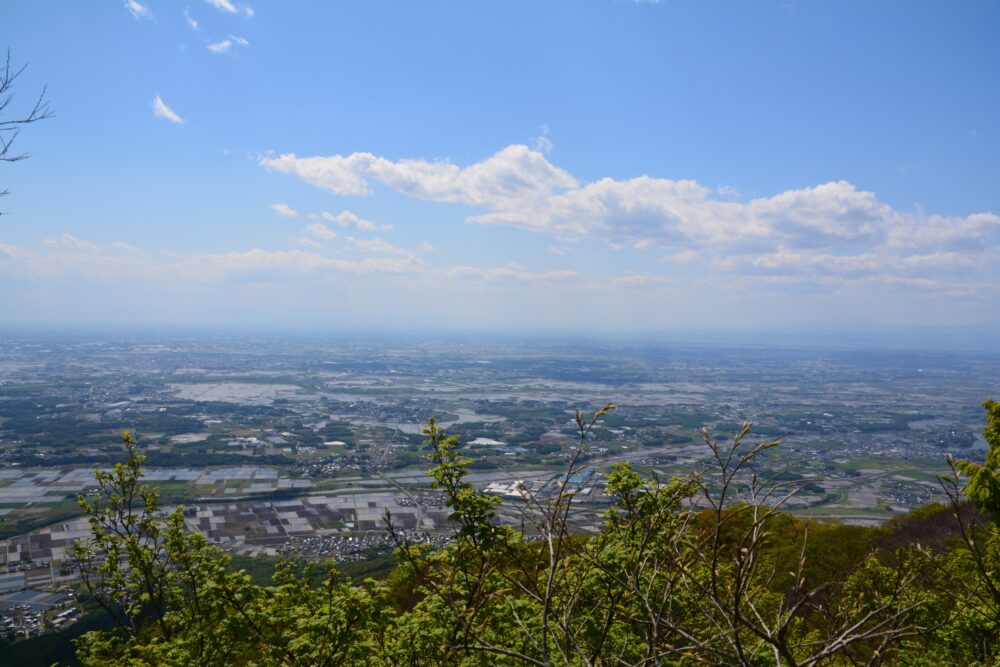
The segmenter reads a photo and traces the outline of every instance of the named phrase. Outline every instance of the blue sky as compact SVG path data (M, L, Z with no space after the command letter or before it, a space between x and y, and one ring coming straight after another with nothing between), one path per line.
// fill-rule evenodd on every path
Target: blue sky
M658 331L681 328L870 324L973 324L997 320L1000 304L1000 22L1000 2L635 2L600 0L509 2L109 2L38 2L0 4L0 24L15 63L27 62L11 117L45 83L57 116L26 129L17 142L32 158L0 167L0 275L0 309L8 323L114 325L130 322L248 326Z

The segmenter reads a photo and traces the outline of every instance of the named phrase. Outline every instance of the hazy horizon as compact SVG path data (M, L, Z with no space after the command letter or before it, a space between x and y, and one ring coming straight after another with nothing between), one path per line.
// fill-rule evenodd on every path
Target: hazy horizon
M0 341L18 340L24 337L97 341L133 340L155 342L190 339L266 339L291 342L336 342L365 340L410 341L488 342L492 344L522 344L537 341L547 344L610 344L721 348L770 348L863 351L879 350L1000 355L995 338L1000 322L968 326L880 326L858 322L824 326L814 323L797 326L744 328L699 328L635 331L586 329L490 328L367 327L277 326L225 326L198 324L163 324L131 322L126 325L29 323L0 325Z

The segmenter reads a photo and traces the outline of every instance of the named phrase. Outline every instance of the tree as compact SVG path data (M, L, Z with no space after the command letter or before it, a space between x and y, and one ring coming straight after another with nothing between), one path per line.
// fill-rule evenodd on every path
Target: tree
M599 533L587 535L571 530L575 488L571 480L585 465L575 456L550 496L537 496L522 486L523 532L500 522L495 498L482 495L464 478L471 460L462 455L458 438L444 434L433 419L425 430L434 484L445 496L456 532L443 549L408 543L387 514L387 525L397 540L400 565L386 582L351 583L329 565L320 584L289 563L280 568L271 586L254 585L246 573L233 571L228 557L198 534L185 531L182 509L164 514L155 491L140 485L143 459L131 437L125 434L126 462L98 475L99 494L80 503L91 519L92 536L73 551L90 592L118 622L118 632L86 634L77 655L86 665L450 665L466 667L720 664L783 665L918 663L927 651L918 641L947 642L934 631L954 625L956 605L920 579L933 563L919 547L859 556L846 575L808 581L806 558L808 525L779 512L794 491L758 477L754 461L776 442L748 443L749 424L730 444L719 444L705 432L710 465L699 473L665 482L645 478L622 463L608 477L607 491L613 500ZM588 418L577 412L580 452L595 423L615 406L607 405ZM955 577L962 573L963 560L953 561ZM949 649L947 655L963 657L970 653Z
M939 479L949 499L963 548L951 552L943 565L939 586L942 592L941 602L953 610L951 622L936 631L940 643L949 647L957 662L968 664L995 664L1000 657L1000 402L988 400L983 403L988 422L982 432L988 447L983 463L946 458L953 474Z
M11 118L5 118L4 114L10 113L10 108L15 99L14 89L15 83L26 68L26 64L19 68L11 66L11 54L8 48L4 63L0 71L0 162L12 163L31 157L27 151L18 153L14 151L13 144L23 127L53 116L53 111L46 97L47 88L43 87L34 104L26 114L16 114ZM7 189L0 191L0 197L8 194Z

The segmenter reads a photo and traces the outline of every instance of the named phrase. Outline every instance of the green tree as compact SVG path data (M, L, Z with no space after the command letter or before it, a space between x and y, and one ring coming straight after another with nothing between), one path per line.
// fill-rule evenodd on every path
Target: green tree
M615 466L606 483L613 502L598 533L586 534L573 529L574 477L584 466L578 455L596 422L615 407L609 404L588 418L577 412L579 444L553 495L539 496L522 486L522 532L500 522L498 499L482 495L465 479L470 459L462 454L458 439L444 433L432 419L425 430L434 485L445 494L456 533L444 549L409 543L387 514L386 521L398 544L399 565L386 582L344 580L332 566L319 566L321 578L285 563L269 585L257 585L198 533L185 530L182 508L164 514L155 491L141 484L143 458L130 435L124 438L127 461L97 476L99 494L80 503L90 517L92 536L74 549L87 588L116 619L117 631L88 633L80 640L78 656L84 664L181 665L356 665L555 666L723 664L754 665L804 665L919 661L929 641L955 644L948 655L969 656L966 630L947 636L967 608L920 578L934 562L923 549L909 548L887 554L859 553L854 569L844 564L823 570L819 581L808 580L808 526L780 512L795 490L758 478L754 461L776 442L749 443L749 424L727 445L703 434L712 464L700 473L667 481L643 478L626 464ZM965 560L942 559L942 580L962 575ZM979 615L967 620L988 635ZM795 535L795 552L784 542Z

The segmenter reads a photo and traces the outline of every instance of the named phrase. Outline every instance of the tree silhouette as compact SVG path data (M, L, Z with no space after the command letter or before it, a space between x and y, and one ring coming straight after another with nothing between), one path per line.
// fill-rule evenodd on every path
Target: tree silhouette
M4 117L12 111L11 106L15 99L14 89L15 83L26 68L26 64L18 68L12 67L10 49L8 49L4 63L0 71L0 162L15 162L31 157L29 152L17 152L13 150L13 144L23 127L44 119L52 117L53 112L46 96L46 87L43 87L29 112L25 114L16 114L9 118ZM8 195L8 189L0 190L0 196Z

